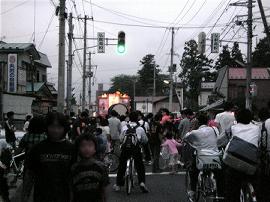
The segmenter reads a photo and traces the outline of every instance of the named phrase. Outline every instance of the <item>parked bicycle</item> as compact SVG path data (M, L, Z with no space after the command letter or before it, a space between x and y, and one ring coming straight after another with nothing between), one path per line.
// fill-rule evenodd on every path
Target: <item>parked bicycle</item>
M104 163L108 169L109 173L113 173L117 171L119 166L119 156L115 154L113 150L111 151L106 153L103 160Z
M10 171L9 175L13 177L13 181L12 179L11 183L14 184L18 181L17 180L23 177L24 165L24 158L25 152L20 153L15 155L12 154L12 159L10 163Z

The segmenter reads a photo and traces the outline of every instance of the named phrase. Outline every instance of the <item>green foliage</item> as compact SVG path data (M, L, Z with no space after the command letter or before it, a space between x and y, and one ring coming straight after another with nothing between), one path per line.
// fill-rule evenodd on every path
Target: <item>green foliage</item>
M137 77L133 75L127 75L121 74L116 76L111 79L112 84L109 90L110 93L115 93L113 92L120 91L121 93L125 93L131 96L132 95L134 94L134 88L133 90L134 82L136 82Z
M269 67L270 65L270 49L267 43L267 38L263 38L265 39L261 39L259 43L257 45L254 52L253 53L253 66L256 67Z
M234 61L237 60L243 63L244 63L243 56L239 47L239 44L236 42L235 42L230 52L228 45L224 46L223 47L222 51L219 55L218 61L217 59L215 66L215 69L218 70L225 66L236 67L240 67L240 65L236 62Z
M203 77L205 81L215 81L217 76L216 72L212 71L211 70L211 66L212 60L209 60L205 55L199 54L198 53L198 46L195 40L191 40L185 43L184 52L182 56L182 58L180 62L180 65L182 69L181 73L179 75L185 87L186 92L187 91L186 95L188 96L190 103L189 101L190 106L189 107L197 108L198 106L198 97L200 93L200 85Z
M152 96L153 94L154 72L154 67L156 70L156 95L163 95L164 93L163 91L166 85L163 81L168 78L168 76L163 74L160 74L161 71L156 64L154 59L154 55L150 54L149 54L145 56L144 56L140 62L140 64L142 68L139 70L137 75L123 75L125 74L118 75L112 78L111 81L112 85L108 92L112 92L119 91L122 93L126 93L131 96L135 95L134 94L134 81L136 85L136 96Z

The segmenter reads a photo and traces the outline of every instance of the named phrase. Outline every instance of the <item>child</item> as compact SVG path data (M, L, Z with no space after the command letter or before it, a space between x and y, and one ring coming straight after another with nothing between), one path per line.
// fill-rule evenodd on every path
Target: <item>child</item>
M35 145L26 156L26 160L27 166L29 170L29 179L24 179L28 181L32 179L31 174L34 178L34 202L50 202L48 201L66 202L70 201L70 184L69 180L70 172L71 167L74 161L74 146L70 142L65 139L67 133L69 129L69 123L63 113L54 112L47 115L46 121L47 125L46 130L48 138L45 140ZM28 202L27 198L30 193L24 193L23 200ZM29 182L24 182L26 187Z
M87 133L78 137L76 141L76 148L81 160L73 165L71 171L72 180L73 198L73 202L87 202L91 201L98 202L106 202L106 196L105 191L106 187L109 183L109 179L106 167L102 162L98 161L94 158L96 153L97 144L96 139L93 135Z
M176 169L178 158L178 151L177 147L179 147L182 145L176 141L173 137L172 133L170 132L169 131L166 135L166 139L164 143L160 146L164 147L168 147L169 153L169 166L171 169L171 173L174 174L176 173Z

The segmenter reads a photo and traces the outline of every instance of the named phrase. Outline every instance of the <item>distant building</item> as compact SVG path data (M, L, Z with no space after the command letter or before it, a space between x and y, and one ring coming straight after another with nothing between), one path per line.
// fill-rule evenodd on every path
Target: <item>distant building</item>
M201 107L206 106L209 102L209 97L210 97L215 86L215 82L202 82L201 84L201 88L200 95L198 97L198 103L199 107Z
M0 85L1 93L0 100L2 101L1 114L4 114L11 110L15 112L15 118L20 120L24 119L26 114L40 113L42 114L46 113L53 108L56 104L57 92L53 84L47 82L47 69L52 67L46 54L39 52L33 43L6 43L0 40ZM45 103L51 103L46 105Z
M149 96L147 97L135 97L135 102L136 110L138 110L142 112L143 113L156 113L162 108L169 108L169 96L161 96L153 97ZM176 94L173 96L172 111L173 112L179 112L180 110L180 106L178 98Z
M246 68L238 68L226 66L219 70L218 77L215 86L213 90L214 94L213 96L217 98L216 100L223 98L227 100L233 101L239 104L240 103L244 105L245 96L246 88ZM253 102L254 106L258 109L264 107L270 99L270 75L269 68L257 68L253 67L252 70L252 83L257 86L257 95L253 98Z

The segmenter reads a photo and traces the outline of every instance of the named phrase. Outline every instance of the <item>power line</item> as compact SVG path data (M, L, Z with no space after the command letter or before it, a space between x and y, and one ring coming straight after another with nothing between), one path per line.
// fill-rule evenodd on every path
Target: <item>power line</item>
M95 3L92 3L91 1L93 0L90 0L90 2L89 1L83 0L86 2L92 4L92 5L104 10L111 12L117 13L122 15L131 17L143 20L148 21L159 23L166 24L171 22L161 21L155 20L153 19L140 17L133 15L132 15L122 12L115 10L109 9L101 6Z
M55 16L55 15L54 11L51 17L45 32L43 37L38 47L39 50L42 45L46 36L51 25Z
M97 20L94 19L94 21L99 23L110 24L122 26L136 27L147 28L153 28L166 29L170 27L164 26L155 26L147 25L135 24L121 23L109 21ZM218 27L222 27L225 25L223 24L215 24L217 25L203 26L179 26L174 28L177 29L196 29L209 28Z
M196 1L197 0L194 0L189 8L181 19L177 21L175 25L179 24L180 23L182 19L184 19L194 5Z
M21 6L27 3L29 0L26 0L18 4L13 7L6 10L0 13L0 15L3 15Z
M177 16L173 21L172 24L171 22L169 26L176 23L174 22L178 20L178 19L182 14L190 1L191 0L187 0L187 1L184 6L181 10Z

